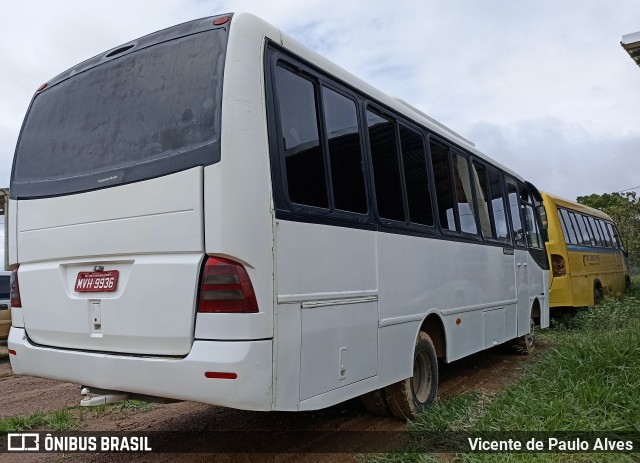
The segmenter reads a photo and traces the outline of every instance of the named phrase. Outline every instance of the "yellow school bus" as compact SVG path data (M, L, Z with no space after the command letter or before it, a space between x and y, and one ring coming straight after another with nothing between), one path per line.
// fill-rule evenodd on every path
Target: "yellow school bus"
M605 295L619 297L630 284L629 268L626 250L615 225L611 217L599 210L542 192L542 196L548 219L548 233L547 252L551 263L550 276L550 307L580 307L598 304Z

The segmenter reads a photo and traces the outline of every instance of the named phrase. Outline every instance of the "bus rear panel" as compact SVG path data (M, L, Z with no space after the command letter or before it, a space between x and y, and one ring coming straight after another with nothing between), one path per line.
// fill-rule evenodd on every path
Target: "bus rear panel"
M261 241L247 245L237 226L236 212L256 207L256 213L244 216L242 228L263 233L265 242L271 242L268 178L243 187L220 173L242 169L244 153L221 161L223 83L230 28L230 15L218 26L211 17L176 26L139 39L95 57L52 79L33 97L17 146L11 182L11 260L14 270L13 326L9 340L13 372L75 382L90 389L119 391L146 396L194 400L246 409L267 410L272 408L271 254ZM251 145L245 152L260 155ZM228 141L238 135L227 130ZM259 41L253 41L257 55L260 49ZM259 245L268 251L252 252Z

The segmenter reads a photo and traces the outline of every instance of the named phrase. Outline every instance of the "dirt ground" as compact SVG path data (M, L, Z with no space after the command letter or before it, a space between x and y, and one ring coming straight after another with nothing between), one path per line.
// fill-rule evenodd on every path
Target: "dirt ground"
M362 438L356 431L403 431L406 424L394 418L368 415L358 400L354 399L320 411L302 412L248 412L190 402L167 404L156 404L149 410L124 409L95 414L88 410L83 421L83 431L147 431L183 432L231 430L252 431L354 431L348 434L350 439ZM201 454L195 453L179 454L108 454L26 455L8 454L0 455L0 460L7 463L18 462L106 462L115 463L128 461L143 462L170 462L178 460L182 463L218 461L223 462L260 462L264 461L285 462L315 462L330 463L355 461L354 454L334 453L314 453L323 450L323 440L328 438L319 433L317 442L299 449L301 453L263 454ZM514 380L530 357L522 355L515 355L503 347L498 347L440 367L439 397L473 391L496 392ZM80 397L79 385L29 377L13 376L8 359L0 361L0 418L19 415L27 415L40 411L48 411L79 404ZM402 444L395 441L401 433L376 433L386 437L389 450ZM7 352L6 344L0 344L0 354ZM194 442L192 448L197 448L198 443Z

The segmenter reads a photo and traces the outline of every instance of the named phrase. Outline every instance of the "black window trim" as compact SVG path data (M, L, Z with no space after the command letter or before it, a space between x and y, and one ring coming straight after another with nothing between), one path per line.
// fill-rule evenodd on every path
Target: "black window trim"
M321 134L323 145L323 154L327 163L330 200L330 207L332 212L338 214L342 213L364 217L369 217L371 214L371 200L369 192L368 179L368 170L366 166L366 148L364 145L365 140L364 136L361 103L356 96L351 94L332 82L318 77L319 83L319 104L320 116L320 124L322 128ZM323 88L326 88L348 99L353 102L355 107L358 127L358 133L360 144L360 157L363 179L363 183L365 190L365 202L367 209L367 213L362 213L354 211L347 211L336 207L334 198L333 187L333 177L331 171L329 144L329 139L327 133L324 101Z
M432 232L436 227L436 219L433 190L434 186L432 175L432 169L430 153L428 145L428 135L426 135L424 130L401 117L396 117L397 122L399 150L399 155L402 160L402 175L407 212L407 224L410 226L428 230ZM406 179L404 173L404 159L402 149L402 144L400 128L402 126L420 136L422 143L422 148L426 171L427 176L430 204L433 221L431 225L412 222L409 208L408 191L406 187Z
M562 224L567 225L562 212L566 213L569 220L569 224L574 232L576 237L581 242L577 243L572 243L569 236L564 236L567 245L575 245L597 249L623 249L620 245L616 246L616 237L619 241L619 235L613 221L581 212L562 206L557 206L558 214ZM582 219L589 236L590 244L584 244L581 230L579 228L578 215ZM602 244L597 244L597 240L591 224L591 219L596 223L597 230L604 241L601 241ZM610 227L615 230L616 236L612 237Z
M476 156L471 156L471 164L473 169L475 163L480 164L485 170L485 184L487 188L490 188L489 171L497 175L498 175L502 192L501 196L504 210L505 210L505 219L508 223L508 217L506 212L507 208L505 203L506 197L503 182L503 176L501 170L488 163L483 159ZM479 233L483 240L503 246L512 244L508 237L506 238L498 238L493 207L488 207L493 237L488 237L483 234L479 223L478 222ZM478 207L476 187L475 182L473 182L474 199L476 210L476 214L479 214ZM509 230L509 226L507 222L507 227Z
M270 68L271 80L272 102L271 109L273 110L274 118L269 131L278 135L273 142L277 147L278 159L278 170L281 184L280 199L284 200L290 211L295 215L325 217L334 221L344 220L365 223L369 222L371 215L371 202L369 196L369 188L366 167L363 172L367 210L366 214L350 211L346 211L335 208L331 180L330 164L324 117L324 110L321 90L324 83L313 70L289 56L276 52L272 59ZM325 170L325 185L329 207L325 208L297 203L291 200L289 196L286 175L286 167L283 156L284 152L281 141L282 135L278 122L280 118L280 110L277 98L277 92L275 75L277 67L282 67L301 76L313 84L319 136ZM359 100L343 90L337 92L347 97L356 103L356 108L359 126L359 133L361 144L361 152L364 156L361 120L361 114ZM334 86L326 86L332 90L337 90ZM269 145L274 147L270 139Z
M408 227L408 207L404 180L402 159L400 148L398 122L395 116L382 108L374 102L368 100L364 101L362 119L366 134L365 143L366 143L367 161L371 175L371 180L372 204L374 215L378 222L381 226L390 228L401 227L401 228ZM395 152L400 178L400 184L403 207L403 213L404 221L393 219L385 218L380 215L377 202L377 195L375 177L373 166L373 158L371 154L371 142L369 134L366 112L371 110L376 114L392 123L395 137Z
M601 233L603 236L605 240L605 247L612 249L616 248L615 247L612 240L611 235L606 225L606 220L602 219L597 219L598 224L601 229Z
M25 201L67 196L86 193L155 179L196 167L205 167L221 162L221 115L222 101L218 102L220 113L215 123L219 138L210 142L192 149L118 168L112 168L80 175L52 180L41 180L37 182L25 181L14 181L16 166L16 154L26 127L27 118L37 98L41 93L37 91L33 94L18 133L10 170L10 184L9 199ZM47 86L49 90L71 78L76 77L104 64L137 52L177 40L216 30L223 30L227 34L223 45L225 57L228 50L229 24L216 25L208 21L194 20L166 28L138 38L94 56L79 63L48 80ZM126 172L126 180L122 178L122 173L116 175L121 178L105 184L89 187L83 186L88 179L95 179L116 172ZM111 54L112 50L128 47L123 53ZM175 160L179 161L177 168ZM226 16L233 16L233 12Z
M569 215L569 211L566 209L561 207L557 207L558 216L560 220L563 233L564 235L565 243L572 244L578 244L571 241L571 235L569 232L569 227L572 232L575 239L577 240L577 235L573 226L573 224ZM565 215L566 217L567 220L565 220Z
M267 38L264 57L266 77L265 82L267 104L270 109L267 118L268 133L279 135L268 139L272 171L277 172L280 178L272 178L272 185L276 218L286 220L341 226L412 236L488 245L493 247L526 249L526 237L525 247L515 246L506 186L508 177L514 180L516 185L523 184L520 179L484 158L476 156L474 152L410 119L348 84L318 68ZM302 72L313 80L317 99L316 104L319 129L323 131L321 143L325 162L330 209L297 204L291 201L286 190L286 175L282 154L278 123L279 115L275 77L275 70L281 62ZM476 234L459 231L457 196L452 184L455 208L456 231L443 229L440 223L430 145L432 139L447 148L449 165L452 170L452 155L457 153L463 156L471 170L473 160L479 161L487 168L499 174L503 193L506 222L511 235L510 241L482 236L477 218L476 184L470 177L476 228ZM326 131L321 95L323 85L356 102L358 113L365 188L368 212L364 214L336 209L333 203L333 192L329 190L330 166L326 161L329 155L325 145ZM396 134L397 153L400 170L405 218L405 222L380 218L377 208L365 111L370 105L393 121ZM420 134L423 139L434 226L410 222L399 132L400 124ZM491 212L491 224L495 228L495 220Z
M278 67L285 69L310 82L313 87L316 116L316 121L320 147L322 151L323 163L325 170L325 192L327 196L328 208L310 205L306 205L294 202L290 197L286 170L285 151L280 141L284 138L278 123L276 126L278 133L281 176L284 188L284 195L290 206L298 213L307 214L313 211L318 214L326 214L331 213L331 202L328 177L326 154L322 140L323 135L320 128L321 124L318 103L318 89L319 85L317 79L313 79L313 75L308 73L303 69L294 64L284 61L284 66L282 60L278 60L275 65L274 76ZM276 98L275 110L277 115L277 120L280 121L280 106ZM274 78L275 95L277 95L277 79Z
M453 155L457 155L462 156L465 160L467 165L468 181L470 182L471 200L472 207L470 208L475 216L473 218L476 230L475 233L462 231L462 227L460 223L458 227L459 233L463 236L467 236L475 241L482 240L482 235L478 221L478 212L476 206L476 193L473 179L470 175L472 166L470 160L471 156L466 151L455 148L452 149L450 161L453 167L457 170L457 166L453 166ZM460 214L459 207L460 201L458 197L458 193L457 188L454 188L454 195L458 221L460 218ZM455 177L452 180L455 186ZM451 171L455 176L455 171Z
M520 195L522 190L519 186L524 185L517 178L509 174L503 173L504 183L504 187L506 204L508 205L508 224L511 237L512 246L516 249L523 250L528 250L526 234L524 231L524 223L520 205L521 201ZM524 244L519 244L515 238L515 231L513 227L513 223L511 211L512 209L509 197L508 187L510 184L515 186L517 199L517 208L521 225L523 228L523 240Z
M525 230L525 239L527 243L527 249L540 250L545 249L544 244L544 240L541 231L540 225L538 222L535 211L536 207L535 203L532 201L533 197L530 192L526 185L522 185L522 187L527 193L529 200L521 200L521 205L523 205L530 208L532 215L535 231L539 238L539 244L543 245L539 247L533 247L528 238ZM524 219L524 215L522 214L522 215Z

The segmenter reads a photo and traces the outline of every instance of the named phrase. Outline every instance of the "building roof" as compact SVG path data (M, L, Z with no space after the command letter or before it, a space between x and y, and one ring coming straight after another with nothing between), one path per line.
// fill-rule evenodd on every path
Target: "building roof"
M632 34L623 35L621 43L622 47L626 50L632 59L640 66L640 32L630 33Z

